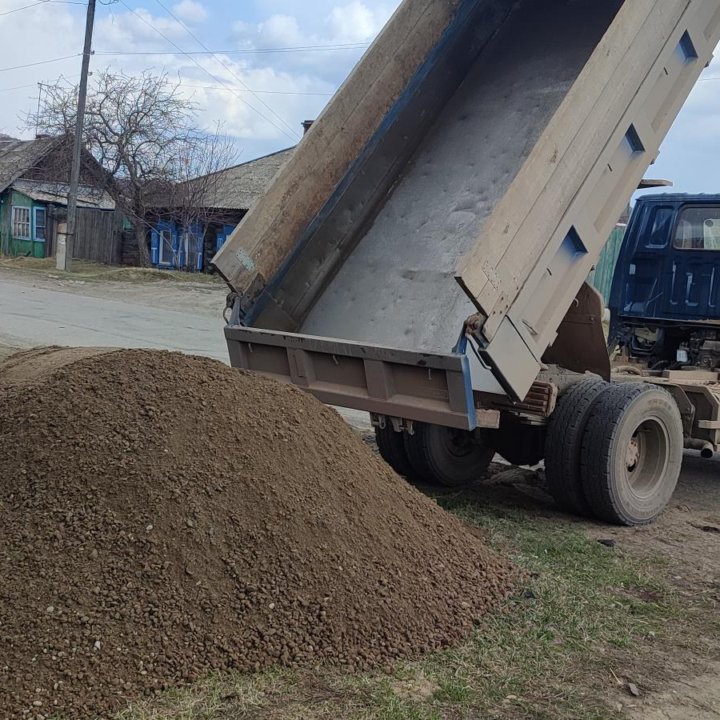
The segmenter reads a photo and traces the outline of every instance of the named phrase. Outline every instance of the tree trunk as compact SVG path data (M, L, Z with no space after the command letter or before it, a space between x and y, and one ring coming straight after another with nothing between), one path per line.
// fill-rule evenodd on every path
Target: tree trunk
M151 267L151 261L147 237L147 231L144 225L139 223L135 230L136 239L138 250L138 259L141 267Z

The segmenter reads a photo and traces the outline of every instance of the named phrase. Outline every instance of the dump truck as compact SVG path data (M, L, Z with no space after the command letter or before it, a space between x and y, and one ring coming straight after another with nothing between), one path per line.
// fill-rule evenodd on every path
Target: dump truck
M370 412L381 455L407 478L456 486L478 479L496 452L517 465L544 462L548 488L562 509L616 523L641 524L654 520L674 493L684 449L706 439L717 450L719 394L692 370L680 381L642 373L611 375L600 295L585 282L610 233L720 39L720 0L404 0L270 185L213 260L230 289L225 333L232 365L293 383L329 404ZM688 389L700 385L702 398Z

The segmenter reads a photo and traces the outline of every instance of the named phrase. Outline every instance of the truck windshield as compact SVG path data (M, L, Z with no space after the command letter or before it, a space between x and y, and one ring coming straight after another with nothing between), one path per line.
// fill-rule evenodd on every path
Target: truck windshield
M688 250L720 250L720 207L697 207L682 209L674 236L674 248Z

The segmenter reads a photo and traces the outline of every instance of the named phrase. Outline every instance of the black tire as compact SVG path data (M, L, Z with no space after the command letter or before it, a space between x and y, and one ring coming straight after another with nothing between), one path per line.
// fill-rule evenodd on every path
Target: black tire
M450 487L461 487L469 484L480 478L487 468L494 454L494 450L479 440L471 432L430 424L415 422L414 433L405 435L405 447L411 467L418 479L429 484L439 484Z
M681 416L676 404L669 393L659 387L642 383L623 383L612 387L593 408L585 428L582 446L581 473L585 495L595 515L606 522L631 526L650 523L662 512L675 490L681 467L684 441Z
M583 435L591 410L602 394L611 388L610 384L599 378L593 376L581 380L571 386L559 397L557 406L549 420L545 444L545 471L548 490L560 509L569 513L582 516L592 516L591 508L585 497L581 476L581 459Z
M404 437L404 432L396 432L391 423L387 422L383 428L376 426L375 431L376 443L380 454L384 461L398 474L406 478L410 477L412 472L405 448Z

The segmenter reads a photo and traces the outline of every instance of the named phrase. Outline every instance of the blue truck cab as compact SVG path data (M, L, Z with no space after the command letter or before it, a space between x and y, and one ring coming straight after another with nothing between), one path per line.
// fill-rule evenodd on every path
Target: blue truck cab
M616 265L609 303L611 318L609 345L611 350L617 349L631 362L641 363L650 373L694 368L711 371L720 366L720 195L655 194L638 199L630 219Z

